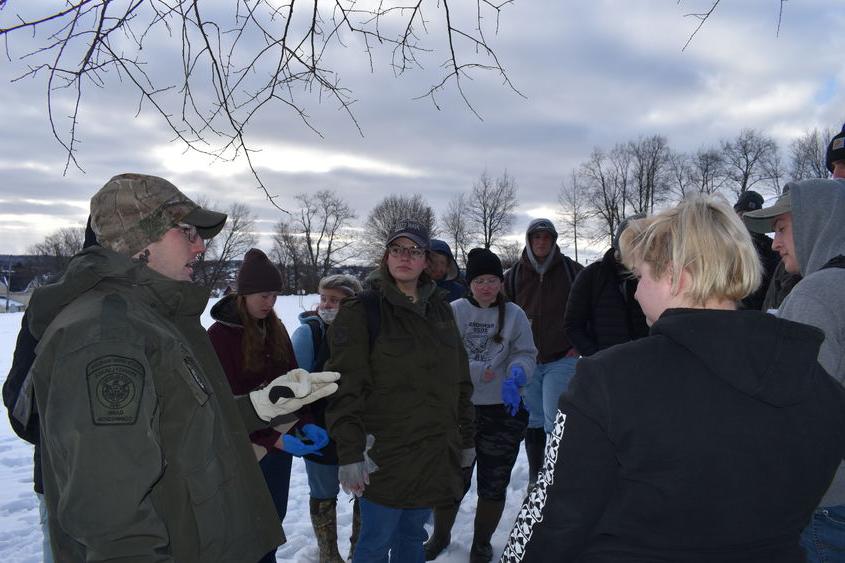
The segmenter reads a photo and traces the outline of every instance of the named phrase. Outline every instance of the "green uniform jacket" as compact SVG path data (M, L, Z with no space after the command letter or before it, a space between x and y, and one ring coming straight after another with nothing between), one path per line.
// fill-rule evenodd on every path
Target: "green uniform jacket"
M63 562L102 561L139 562L255 562L283 541L278 518L247 437L247 431L266 425L253 412L247 396L235 401L199 317L207 304L208 292L191 283L170 280L123 255L96 246L76 255L61 282L35 290L30 307L32 333L40 340L31 374L41 421L42 465L54 560Z
M324 369L341 372L338 391L329 398L326 417L329 434L336 441L340 465L362 461L367 433L376 438L369 455L379 468L370 478L363 496L374 503L396 508L422 508L452 503L463 495L463 482L460 469L460 449L474 447L472 392L467 356L450 307L443 297L446 293L432 284L419 287L420 299L414 304L389 281L376 282L380 298L380 329L371 351L364 304L356 297L345 300L329 331L331 356Z

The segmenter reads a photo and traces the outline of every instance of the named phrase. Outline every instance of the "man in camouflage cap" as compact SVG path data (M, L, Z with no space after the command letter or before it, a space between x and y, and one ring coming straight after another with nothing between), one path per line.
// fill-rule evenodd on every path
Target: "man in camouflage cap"
M38 343L36 359L29 373L41 424L42 470L53 553L57 561L257 562L285 541L278 519L246 433L284 421L303 405L333 392L338 374L294 371L281 375L266 388L235 399L199 318L208 301L208 292L191 281L193 263L205 249L204 240L220 232L227 215L201 208L164 178L124 173L111 179L91 200L91 226L100 244L75 255L60 282L37 289L30 303L29 326Z

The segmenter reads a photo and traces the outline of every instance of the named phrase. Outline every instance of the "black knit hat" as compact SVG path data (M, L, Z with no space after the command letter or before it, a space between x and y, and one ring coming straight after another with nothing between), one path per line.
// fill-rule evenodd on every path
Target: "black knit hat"
M762 209L764 204L764 199L758 192L751 190L746 190L741 194L733 207L735 212L748 212Z
M488 249L482 248L474 248L469 253L467 257L466 272L466 281L469 283L475 278L482 275L494 275L503 281L503 270L501 262L497 255Z
M838 161L845 160L845 124L843 124L843 130L832 138L828 146L826 156L826 166L831 173L833 173L834 168L833 164Z
M278 270L261 250L253 248L246 253L242 264L237 275L237 294L242 295L267 292L280 292L282 288L282 278Z

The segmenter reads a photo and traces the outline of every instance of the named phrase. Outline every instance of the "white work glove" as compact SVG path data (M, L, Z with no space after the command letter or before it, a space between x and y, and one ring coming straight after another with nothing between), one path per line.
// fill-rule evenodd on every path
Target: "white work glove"
M366 486L369 485L369 474L374 472L379 469L378 465L369 457L368 451L373 447L375 437L371 434L366 435L366 442L363 461L349 464L340 465L338 469L338 479L344 492L348 494L352 494L357 497L361 497Z
M304 406L334 393L338 387L336 382L340 377L339 372L316 372L310 373L303 369L297 368L275 379L269 384L263 388L249 393L250 399L259 418L268 422L277 417L294 412Z

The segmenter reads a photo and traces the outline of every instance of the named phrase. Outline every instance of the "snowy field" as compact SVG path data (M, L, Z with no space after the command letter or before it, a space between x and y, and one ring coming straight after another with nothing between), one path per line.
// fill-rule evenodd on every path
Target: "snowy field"
M4 407L0 419L0 561L7 563L36 563L41 561L41 535L37 503L32 488L32 446L17 437L9 426L7 413ZM292 471L288 512L284 524L288 542L277 551L277 560L287 562L318 562L318 553L310 521L308 506L309 491L303 462L295 457ZM466 562L472 538L474 512L476 501L474 484L461 507L452 535L452 545L436 560L440 562ZM505 513L492 542L495 561L499 557L519 507L527 481L527 463L522 451L513 472ZM21 323L22 313L0 314L0 378L5 379L10 366L16 337ZM297 315L304 310L313 308L317 301L316 295L302 297L292 296L280 297L275 308L290 333L298 326ZM338 506L339 548L344 556L348 551L351 526L351 498L341 491ZM212 322L208 313L212 301L203 317L203 325L208 327Z

